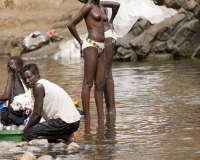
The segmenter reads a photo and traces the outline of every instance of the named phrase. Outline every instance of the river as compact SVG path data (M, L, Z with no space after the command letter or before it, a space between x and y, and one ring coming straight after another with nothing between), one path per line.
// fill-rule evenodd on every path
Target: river
M92 119L90 125L85 125L83 117L81 121L80 127L75 134L76 141L82 148L79 153L73 155L73 159L94 159L119 160L123 159L140 160L200 160L200 59L185 59L180 60L161 62L113 62L113 74L115 85L116 116L105 116L105 124L98 125L97 120L97 116L93 93L93 88L91 94L91 115ZM75 58L77 59L58 59L26 60L25 63L34 63L38 64L42 78L45 78L63 87L72 98L77 100L81 105L81 100L80 96L83 76L83 59ZM5 84L7 77L7 73L6 69L7 59L0 58L1 71L0 88L0 94L4 91ZM64 157L58 154L57 157Z

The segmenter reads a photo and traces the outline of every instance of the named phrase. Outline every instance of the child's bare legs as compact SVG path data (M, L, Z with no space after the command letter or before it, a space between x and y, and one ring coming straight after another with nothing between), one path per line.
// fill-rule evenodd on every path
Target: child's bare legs
M98 119L99 122L103 122L104 118L103 100L103 92L105 72L105 56L104 51L99 57L98 59L97 70L95 81L95 93L94 91L95 96L95 100L97 109Z
M83 109L84 113L84 117L85 121L90 121L90 113L89 109L90 103L90 91L93 85L93 82L95 78L97 68L98 58L98 53L96 48L94 47L88 47L84 49L84 77L83 82L82 93L81 93ZM96 98L97 100L97 101L101 98ZM98 105L98 101L97 103L96 101L97 105Z
M106 45L105 52L105 63L106 61L105 67L106 65L105 72L105 82L104 93L106 105L106 114L116 114L115 102L114 87L114 83L112 73L112 64L114 52L115 42L113 38L106 38L105 41Z

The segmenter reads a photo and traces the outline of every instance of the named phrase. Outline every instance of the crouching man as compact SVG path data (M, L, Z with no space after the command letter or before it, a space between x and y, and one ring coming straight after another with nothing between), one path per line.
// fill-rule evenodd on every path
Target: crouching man
M34 109L29 121L24 130L23 136L23 140L28 141L35 139L46 139L49 141L54 141L58 139L63 139L70 142L74 141L74 132L79 128L80 118L81 116L75 107L71 98L62 88L55 84L47 80L41 78L38 68L36 64L28 64L22 68L20 72L21 76L23 80L29 87L33 89L33 93L35 101L34 105ZM40 124L41 116L46 120Z

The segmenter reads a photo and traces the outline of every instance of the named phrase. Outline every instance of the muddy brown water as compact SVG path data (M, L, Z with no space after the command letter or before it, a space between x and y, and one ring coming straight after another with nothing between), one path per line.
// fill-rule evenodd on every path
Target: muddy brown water
M200 160L200 68L200 59L183 60L163 62L113 62L113 74L115 85L115 96L117 116L105 116L105 124L97 124L97 116L93 93L93 87L91 93L91 105L90 107L92 119L90 125L85 125L84 121L82 118L79 130L75 133L76 141L82 148L79 153L70 156L70 159L104 159L113 160L117 159L156 160ZM80 93L81 93L83 70L83 59L69 59L53 60L53 59L25 61L26 64L32 62L38 64L42 77L47 79L59 85L65 89L71 97L81 103ZM7 76L6 67L7 59L0 59L1 72L0 85L0 94L4 89ZM66 160L68 156L61 153L54 153L54 157Z

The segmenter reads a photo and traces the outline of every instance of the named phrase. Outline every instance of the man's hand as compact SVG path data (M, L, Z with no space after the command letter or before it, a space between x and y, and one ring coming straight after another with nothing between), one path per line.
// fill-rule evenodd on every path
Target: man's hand
M80 44L80 56L83 57L83 53L82 48L83 41L81 41Z
M15 63L10 63L7 68L9 74L10 73L15 73L15 72L17 69L17 67Z

